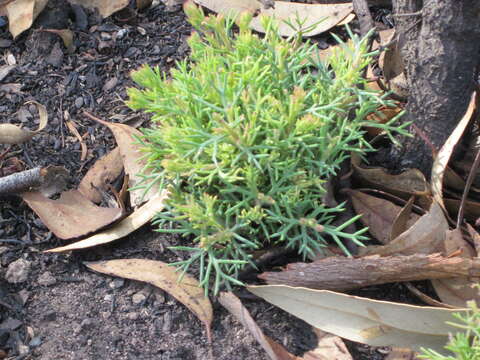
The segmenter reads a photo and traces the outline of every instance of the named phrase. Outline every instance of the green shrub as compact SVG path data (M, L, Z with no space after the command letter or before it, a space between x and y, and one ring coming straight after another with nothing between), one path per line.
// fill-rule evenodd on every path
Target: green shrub
M480 360L480 310L474 301L469 302L470 311L468 312L458 313L454 314L455 318L461 322L459 323L449 323L452 325L462 330L461 331L452 336L449 342L444 348L452 352L455 356L444 356L433 350L429 349L423 349L422 354L419 358L433 360Z
M157 68L144 67L132 74L133 80L144 89L129 89L130 106L153 114L154 128L144 130L144 142L148 166L154 172L145 180L172 189L167 208L155 220L161 232L180 233L193 238L197 246L178 248L192 253L189 259L178 263L185 272L194 262L199 264L201 285L207 289L213 276L215 294L221 284L240 283L236 278L239 270L250 260L252 250L262 248L268 243L282 243L306 257L320 250L331 238L348 254L341 240L348 238L360 245L366 228L353 234L343 231L355 218L338 227L331 224L335 216L343 207L329 208L324 205L325 182L337 173L340 165L353 152L362 154L373 149L363 137L365 125L400 131L389 123L384 125L368 122L365 117L386 101L375 93L362 89L365 82L361 75L372 56L366 53L367 41L351 34L351 42L341 43L339 48L325 63L319 59L314 45L302 42L300 37L285 39L278 35L276 24L269 18L262 19L266 34L259 37L249 29L250 15L243 14L237 18L238 31L234 31L235 20L231 17L213 16L205 17L202 10L189 3L184 8L196 31L190 38L191 56L171 70L171 80Z

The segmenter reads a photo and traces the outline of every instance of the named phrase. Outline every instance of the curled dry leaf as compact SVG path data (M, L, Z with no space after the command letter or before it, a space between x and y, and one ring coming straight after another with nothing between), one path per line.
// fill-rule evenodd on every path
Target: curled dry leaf
M61 30L55 29L42 29L42 31L53 33L59 36L62 40L66 48L68 53L73 53L75 49L73 43L73 33L71 30L67 29L59 29Z
M45 252L62 252L87 248L104 244L117 240L126 236L135 230L136 230L151 220L156 213L163 210L168 194L167 190L152 198L146 203L133 212L133 213L112 227L102 232L85 239L65 246L48 250Z
M118 220L122 215L121 209L117 208L105 208L97 206L87 199L77 190L72 190L63 193L58 200L52 200L38 192L28 192L21 194L22 198L29 206L40 218L45 225L51 231L58 237L62 239L69 239L84 236L100 229Z
M130 198L132 206L138 206L143 202L148 200L157 194L157 189L152 187L146 194L144 189L139 188L135 188L142 181L137 174L144 173L145 175L145 162L142 158L141 145L139 144L137 139L141 137L142 133L138 130L127 125L115 123L110 123L97 118L86 112L84 112L88 117L108 127L114 135L119 148L126 174L129 174L129 187L134 189L130 189Z
M218 300L231 314L246 327L272 360L351 360L352 358L342 340L338 337L315 328L314 329L318 339L318 344L315 349L307 352L301 357L295 356L287 351L283 346L264 334L248 311L234 294L230 292L222 292L219 296Z
M9 30L13 37L15 38L24 31L28 29L33 23L35 19L45 7L48 1L49 0L14 0L5 5L6 12L9 22Z
M480 218L480 203L475 201L466 200L464 204L464 217L470 221L474 221ZM461 204L461 200L455 199L444 198L443 200L446 209L450 215L457 216Z
M432 188L432 193L435 200L444 208L445 208L443 200L443 181L447 166L454 148L460 139L471 118L476 106L475 100L476 98L476 92L473 92L470 102L465 114L440 150L435 159L432 168L431 178Z
M23 129L15 125L11 124L0 124L0 144L20 144L29 140L35 135L44 129L48 122L48 114L45 106L35 101L30 101L25 104L32 103L37 106L39 113L40 122L37 130L33 131L27 129Z
M89 170L80 183L78 189L83 195L95 203L101 202L102 198L102 191L107 191L108 187L121 173L123 169L123 163L119 148L117 147L110 152L99 159L95 163Z
M221 292L218 298L219 302L239 321L240 321L245 328L248 329L255 339L263 348L271 360L294 360L295 357L291 354L282 346L264 334L246 308L244 307L239 298L230 292Z
M124 8L129 5L129 0L107 0L109 1L101 0L69 0L69 2L75 4L83 6L92 10L98 9L100 15L105 18L120 10Z
M81 148L81 155L80 160L83 161L86 159L88 149L86 143L83 138L78 131L75 125L72 121L68 120L64 122L72 134L76 137L80 144Z
M176 271L175 267L170 266L164 262L146 259L117 259L106 261L90 262L84 263L87 267L95 271L113 276L146 282L155 286L167 292L183 304L199 318L206 328L208 338L211 343L211 330L210 328L213 317L213 312L211 304L207 296L206 298L203 290L199 285L198 281L192 277L186 274L179 280L180 273Z
M431 307L424 307L374 300L322 290L316 290L277 285L266 286L248 286L248 290L258 296L303 320L313 326L322 330L350 340L374 346L391 346L406 347L418 350L423 347L433 349L441 353L445 353L444 345L448 341L450 333L455 333L460 330L446 323L453 320L452 314L463 310L440 309Z
M445 238L445 233L448 229L448 223L439 204L434 202L429 211L418 219L412 226L386 245L380 246L370 246L360 249L360 255L379 255L383 256L394 255L431 254L442 250Z
M480 281L480 277L475 277L473 272L467 276L463 276L447 279L440 279L432 280L432 284L441 301L447 304L458 307L466 307L468 301L474 300L478 304L480 304L480 295L479 290L474 286ZM447 255L455 252L459 250L461 257L468 259L476 258L477 256L476 251L464 239L461 230L457 228L446 232L445 247L445 252Z
M312 36L317 35L330 29L345 20L353 12L353 6L351 3L335 4L308 4L296 3L285 1L275 1L275 6L266 9L260 1L252 0L194 0L194 2L209 9L210 10L224 15L231 14L237 14L246 11L250 12L255 15L250 25L253 30L260 32L265 32L260 20L262 15L272 16L279 20L279 33L283 36L293 36L297 31L287 24L289 21L295 28L298 19L303 22L301 28L304 31L303 36Z
M384 244L389 243L392 227L396 218L403 208L387 200L373 196L357 190L348 190L355 212L362 215L360 221L369 228L369 231L375 239Z
M410 169L398 175L392 175L387 173L385 169L381 168L365 167L361 162L360 157L356 154L352 154L351 161L355 174L359 179L368 184L399 196L408 200L412 195L425 196L429 194L429 187L423 174L417 169Z
M392 225L389 239L388 243L396 238L402 233L412 226L420 217L419 215L412 213L412 208L415 198L412 196L409 201L405 205L395 219Z

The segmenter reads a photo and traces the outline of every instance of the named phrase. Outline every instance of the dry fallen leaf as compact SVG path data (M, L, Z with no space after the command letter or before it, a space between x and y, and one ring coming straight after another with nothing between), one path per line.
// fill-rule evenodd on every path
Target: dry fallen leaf
M120 10L124 8L129 5L129 0L107 0L109 1L101 0L67 0L71 3L80 5L92 10L98 9L100 15L105 18Z
M278 26L279 33L283 36L288 36L295 35L297 29L294 29L285 22L290 22L294 27L297 25L296 20L303 21L302 30L308 30L303 33L304 36L313 36L319 34L328 30L342 22L353 12L353 5L350 3L338 4L308 4L296 3L285 1L275 1L275 7L266 9L259 1L253 0L194 0L194 2L209 9L210 10L224 15L231 14L237 14L246 11L256 15L252 20L250 27L256 31L261 32L265 32L261 23L261 16L265 15L274 17L279 21Z
M145 224L152 219L155 214L163 210L168 193L167 190L150 199L147 203L146 203L133 212L133 213L112 227L102 232L82 240L65 246L48 250L45 252L62 252L87 248L104 244L117 240L124 237Z
M435 159L432 167L431 180L432 193L435 200L444 208L445 208L443 200L443 180L446 170L447 165L449 161L454 148L460 139L465 129L469 123L476 106L476 92L473 92L470 102L465 114L440 150Z
M479 291L475 286L480 280L478 277L457 277L449 279L442 279L432 280L432 284L441 301L447 304L458 307L467 307L467 302L471 300L475 300L477 304L480 304L480 295ZM447 255L460 250L460 257L471 258L477 257L476 251L464 239L461 230L457 228L446 232L445 247L445 254Z
M42 29L41 31L53 33L59 35L62 40L66 48L68 53L73 53L75 48L74 49L73 40L73 33L71 30L67 29L59 29L61 30L55 29Z
M480 203L475 201L466 200L464 204L464 217L470 221L474 221L480 218ZM443 198L444 204L450 215L457 216L460 206L462 200Z
M45 106L35 101L30 101L25 104L31 103L35 104L38 108L40 121L37 130L33 131L32 130L24 129L12 124L0 124L0 144L20 144L29 140L35 135L44 129L48 122L48 114Z
M51 231L58 237L62 239L69 239L84 236L111 224L122 216L122 211L118 208L106 208L97 206L84 197L78 190L73 190L62 193L58 200L53 200L46 197L39 192L26 192L21 195L23 199L29 206L40 218L45 225Z
M352 153L351 160L355 175L361 180L374 187L399 196L408 199L413 195L424 196L429 194L429 187L423 174L417 169L410 169L397 175L388 174L383 168L366 167L362 164L359 156Z
M457 333L458 329L446 323L454 320L452 313L462 311L463 309L452 310L393 303L385 301L374 300L322 290L315 290L304 288L295 288L278 285L268 286L247 286L248 290L254 294L294 315L315 327L346 339L374 346L389 346L406 347L418 350L423 347L433 349L441 353L445 353L444 345L448 341L450 333Z
M88 117L108 127L114 135L119 148L126 174L129 174L129 187L134 189L130 189L130 198L132 206L138 206L143 202L148 200L157 194L157 188L152 187L146 194L144 189L135 189L141 181L141 178L137 175L141 173L145 174L145 160L142 159L141 145L137 143L137 138L141 137L142 133L138 130L128 125L107 122L97 118L85 112Z
M207 296L206 298L203 290L199 285L198 281L186 273L179 282L180 273L176 271L176 268L160 261L145 259L117 259L105 261L91 262L84 263L87 267L95 271L110 275L149 283L167 292L174 297L192 311L204 325L206 329L208 338L211 342L211 324L213 317L213 312L211 304Z
M49 0L15 0L10 2L5 6L6 12L9 22L9 30L13 37L15 38L24 31L28 29L33 23L35 19L45 7L48 1Z
M448 223L439 204L434 202L428 212L422 216L408 229L387 244L380 246L369 246L365 248L359 248L360 255L382 255L380 256L397 255L430 254L441 251L445 240L445 233L448 229Z
M123 169L123 164L119 149L118 147L96 161L94 165L89 170L80 183L78 189L83 195L95 203L101 202L102 198L102 191L106 191L111 182L113 182L121 173Z
M75 125L71 120L66 120L65 123L67 127L74 136L76 137L80 144L81 148L81 154L80 161L84 161L86 158L88 149L86 143L83 138L78 131Z
M369 231L375 239L384 244L389 243L392 227L396 218L403 208L387 200L373 196L357 190L348 190L355 212L362 215L360 221L369 228Z
M275 344L274 340L266 336L256 323L242 303L232 292L221 292L218 298L219 302L239 321L241 322L246 329L248 329L255 339L263 348L271 360L294 360L295 357L291 354L281 345L277 343Z

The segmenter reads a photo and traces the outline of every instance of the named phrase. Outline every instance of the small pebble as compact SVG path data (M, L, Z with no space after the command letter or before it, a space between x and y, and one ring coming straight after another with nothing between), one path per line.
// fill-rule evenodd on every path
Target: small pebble
M55 284L56 284L57 281L55 277L48 271L46 271L39 276L37 281L39 285L44 286L51 286Z
M126 35L128 34L128 29L123 29L119 30L116 34L116 38L118 39L121 39Z
M84 103L83 97L77 97L75 100L75 105L77 109L78 107L78 109L82 107Z
M139 318L139 314L135 312L134 312L127 314L127 318L130 320L133 320L134 321L138 319Z
M38 337L35 337L29 342L29 346L32 348L39 347L37 346L41 345L42 341L40 336L36 336Z
M145 301L147 297L146 296L145 294L141 293L137 293L132 296L132 300L133 304L138 305Z
M124 286L125 280L120 278L116 279L115 279L108 284L109 288L114 289L118 289Z
M28 261L23 259L19 259L9 264L5 277L6 280L10 283L21 283L27 280L29 274L31 269L31 263Z
M114 300L115 296L112 294L108 294L104 296L104 300L108 302L110 302Z

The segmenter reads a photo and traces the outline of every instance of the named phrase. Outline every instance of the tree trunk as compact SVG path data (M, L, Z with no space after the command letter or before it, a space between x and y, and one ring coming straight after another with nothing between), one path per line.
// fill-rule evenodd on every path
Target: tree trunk
M410 131L414 137L401 139L401 147L392 148L389 158L391 168L396 170L417 167L429 177L432 163L432 153L439 150L464 114L476 81L475 75L480 47L480 0L393 0L393 5L399 44L404 62L409 91L405 120L413 122Z

